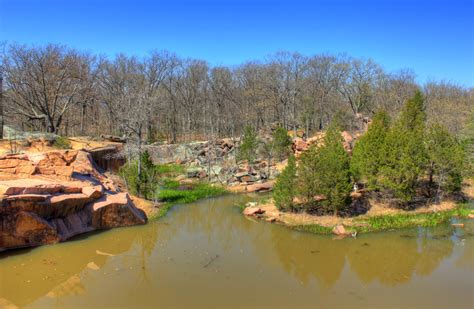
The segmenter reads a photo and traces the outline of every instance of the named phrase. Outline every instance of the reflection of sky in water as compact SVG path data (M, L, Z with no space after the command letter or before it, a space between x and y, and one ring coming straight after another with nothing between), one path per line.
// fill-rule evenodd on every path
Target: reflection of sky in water
M327 307L387 307L468 308L473 306L472 292L474 287L473 231L474 223L468 221L464 229L455 229L450 226L363 235L355 239L334 240L331 236L320 236L293 231L274 224L253 222L241 216L234 204L249 199L244 196L229 196L174 208L166 218L144 226L118 229L84 236L63 244L11 252L0 256L0 307L10 304L19 306L44 307L48 306L69 307L86 306L143 307L155 305L185 307Z

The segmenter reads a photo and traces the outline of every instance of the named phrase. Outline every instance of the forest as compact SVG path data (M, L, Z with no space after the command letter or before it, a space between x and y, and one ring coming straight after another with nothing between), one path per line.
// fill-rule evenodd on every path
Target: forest
M327 128L333 119L338 119L344 130L357 130L364 119L372 118L377 111L384 110L390 117L400 112L404 103L420 88L424 97L427 123L442 123L453 136L460 136L472 113L474 89L464 87L448 81L430 81L423 84L416 83L416 73L407 68L390 73L371 59L354 58L348 55L322 54L307 56L294 52L277 52L266 58L233 66L214 66L202 60L182 58L169 51L152 51L146 57L121 54L111 57L81 51L61 45L30 46L2 43L1 70L3 79L2 112L4 123L18 130L48 132L68 136L95 136L110 134L141 142L165 141L172 143L193 140L207 140L220 137L240 136L247 125L259 130L278 124L288 130L303 130L308 135Z

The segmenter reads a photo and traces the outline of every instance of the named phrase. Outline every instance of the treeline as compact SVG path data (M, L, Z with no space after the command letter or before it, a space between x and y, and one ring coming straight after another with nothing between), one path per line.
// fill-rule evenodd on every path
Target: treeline
M383 109L391 116L396 114L417 89L423 89L428 122L442 122L450 132L457 135L466 123L473 104L473 90L445 82L429 82L423 85L417 85L413 71L405 70L393 73L384 71L382 67L373 61L341 55L322 54L309 57L297 53L279 52L262 61L247 62L236 66L211 66L203 60L184 59L165 51L153 52L144 57L118 55L112 59L58 45L32 47L14 44L5 44L1 58L1 69L4 80L3 94L6 122L21 129L50 132L66 135L85 135L96 136L101 134L126 135L135 139L153 141L164 139L173 142L192 139L240 135L246 125L258 129L277 123L287 129L302 129L308 132L325 129L334 118L340 119L344 129L357 129L363 117L371 117L376 110Z
M464 174L473 168L472 161L467 155L472 147L473 130L469 131L470 139L461 140L452 135L442 123L427 123L423 94L418 90L413 97L407 101L400 113L393 119L384 111L377 112L367 132L356 143L351 155L344 149L338 123L333 123L326 132L322 146L312 145L310 149L303 153L297 165L294 157L290 157L287 166L277 179L274 192L274 198L277 206L284 211L306 211L322 213L351 213L350 205L354 202L351 198L351 192L358 188L374 194L378 198L403 207L429 201L439 202L445 195L460 191Z

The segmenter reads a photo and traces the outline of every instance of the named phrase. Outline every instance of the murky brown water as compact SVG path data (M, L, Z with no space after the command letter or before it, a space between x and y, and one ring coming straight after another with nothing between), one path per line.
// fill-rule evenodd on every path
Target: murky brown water
M250 199L245 196L227 196L174 208L164 219L144 226L118 229L90 235L62 244L12 252L0 256L0 305L11 304L21 307L42 308L46 307L63 308L143 308L147 307L174 308L443 308L474 308L474 222L467 222L465 229L455 229L448 225L431 229L416 229L359 236L355 239L333 240L332 236L320 236L294 231L271 223L253 222L241 216L234 204Z

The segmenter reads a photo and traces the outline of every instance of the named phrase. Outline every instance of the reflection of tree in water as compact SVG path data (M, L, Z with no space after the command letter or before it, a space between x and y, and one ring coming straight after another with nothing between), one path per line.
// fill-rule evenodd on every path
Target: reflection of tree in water
M334 285L338 280L342 272L345 262L345 249L346 240L338 241L334 241L331 236L322 236L305 233L295 232L280 226L270 226L267 230L268 237L257 242L256 250L258 254L266 258L269 262L273 262L277 258L278 263L285 271L293 276L304 285L307 285L312 279L316 279L322 289L328 289Z
M404 283L409 282L414 274L423 275L429 275L440 264L442 260L451 255L453 248L453 244L450 238L442 236L433 238L428 231L423 230L417 235L407 235L399 233L388 233L376 234L353 241L348 245L347 258L352 270L356 273L361 281L368 283L377 280L384 284L391 286Z
M180 206L183 208L172 212L172 224L169 225L166 232L175 235L179 233L199 237L200 241L206 241L208 245L212 244L221 246L225 250L236 247L245 245L248 240L248 232L252 225L252 223L246 220L242 220L242 216L236 212L233 216L231 206L235 204L248 199L244 196L238 196L230 195L223 197L201 201L195 204Z

